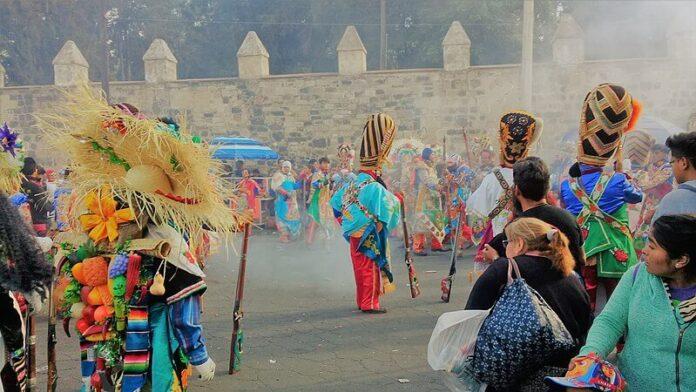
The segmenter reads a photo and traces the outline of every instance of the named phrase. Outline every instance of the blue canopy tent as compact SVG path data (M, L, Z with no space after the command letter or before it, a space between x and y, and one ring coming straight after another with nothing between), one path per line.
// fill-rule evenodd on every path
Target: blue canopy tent
M251 138L237 137L215 137L210 144L214 159L227 160L277 160L279 157L278 153L273 150L269 147Z
M640 117L634 129L636 130L640 130L650 135L655 138L656 143L663 144L669 136L685 131L683 129L665 120L655 117L645 115ZM575 142L578 138L578 128L575 126L566 132L563 137L563 142Z

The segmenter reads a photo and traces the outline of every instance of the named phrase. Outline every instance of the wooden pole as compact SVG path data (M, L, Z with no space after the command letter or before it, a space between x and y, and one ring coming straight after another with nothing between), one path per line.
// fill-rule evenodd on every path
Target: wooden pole
M241 320L243 316L243 312L241 308L243 297L248 246L248 241L250 232L251 224L247 222L244 226L244 234L240 261L236 287L235 300L233 314L233 328L231 340L231 349L228 373L233 374L239 370L239 362L241 361L242 343Z

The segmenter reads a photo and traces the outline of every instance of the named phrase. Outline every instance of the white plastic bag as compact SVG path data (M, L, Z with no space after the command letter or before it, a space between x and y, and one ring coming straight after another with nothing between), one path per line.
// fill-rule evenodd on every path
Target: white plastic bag
M435 370L445 370L446 384L451 390L462 392L474 392L485 389L487 385L479 383L470 376L467 365L472 356L475 348L477 336L483 322L489 314L491 310L463 310L441 314L429 340L427 357L429 365Z

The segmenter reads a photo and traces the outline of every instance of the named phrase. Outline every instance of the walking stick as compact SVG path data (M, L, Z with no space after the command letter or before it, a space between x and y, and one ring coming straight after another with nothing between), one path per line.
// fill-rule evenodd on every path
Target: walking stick
M465 129L463 129L463 139L467 154L467 159L469 166L470 170L474 170L470 147L467 134Z
M248 242L251 224L247 222L244 226L244 233L242 247L242 251L239 266L239 271L237 280L233 316L233 326L231 342L230 359L228 373L232 374L240 370L243 338L243 332L240 327L241 320L243 316L241 308L241 304L243 297L248 246Z
M416 298L421 293L417 276L413 263L411 252L411 247L406 218L403 193L399 198L401 209L401 215L405 248L405 263L408 271L409 283L411 298Z
M54 308L53 298L52 297L54 288L54 284L52 281L50 288L48 301L49 313L47 340L47 392L55 392L56 390L58 377L56 363L56 347L57 343L56 328L56 312Z
M450 302L451 291L452 287L453 280L456 273L456 263L459 237L459 233L462 222L464 208L463 210L462 206L460 202L460 208L458 218L458 223L455 231L456 235L454 239L454 246L452 250L450 270L448 276L442 279L441 284L442 295L441 298L443 302L448 303Z
M36 342L35 319L34 315L30 314L29 308L27 311L27 323L26 327L28 332L27 346L28 346L27 354L28 370L28 382L26 390L30 392L36 391Z

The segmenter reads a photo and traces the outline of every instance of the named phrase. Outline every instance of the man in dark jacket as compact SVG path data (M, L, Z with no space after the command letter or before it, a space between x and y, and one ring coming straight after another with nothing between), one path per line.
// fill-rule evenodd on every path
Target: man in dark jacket
M569 238L569 249L575 260L575 270L578 271L585 262L585 256L582 248L583 240L580 228L574 216L564 209L548 204L546 198L550 185L550 174L548 166L539 157L529 157L516 162L513 166L514 190L514 208L516 217L531 217L539 219L555 227ZM505 248L502 241L506 239L504 232L495 237L484 250L484 257L491 262L499 256L505 254Z
M40 183L40 167L33 158L28 157L24 159L23 167L21 171L24 176L21 186L21 192L28 196L32 221L34 229L39 236L44 236L48 229L48 224L49 220L48 215L51 211L52 207L52 203L48 197L46 187Z
M664 215L696 214L696 132L689 132L671 136L666 140L666 145L671 151L672 158L670 162L675 179L679 185L678 188L665 195L658 205L652 218L652 224L660 217Z

